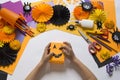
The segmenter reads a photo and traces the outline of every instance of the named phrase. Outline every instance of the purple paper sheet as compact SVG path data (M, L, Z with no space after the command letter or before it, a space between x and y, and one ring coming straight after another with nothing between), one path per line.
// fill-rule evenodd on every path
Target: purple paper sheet
M23 9L23 5L21 1L19 1L14 3L10 1L7 2L1 5L3 8L6 8L18 14L22 13L23 14L24 13ZM33 20L31 16L32 15L28 16L23 16L26 18L27 22L29 22Z

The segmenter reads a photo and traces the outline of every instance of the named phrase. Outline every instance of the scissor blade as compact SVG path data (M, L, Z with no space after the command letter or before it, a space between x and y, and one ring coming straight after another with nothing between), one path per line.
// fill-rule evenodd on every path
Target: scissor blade
M81 31L79 29L78 31L86 42L89 43L90 42L86 35Z

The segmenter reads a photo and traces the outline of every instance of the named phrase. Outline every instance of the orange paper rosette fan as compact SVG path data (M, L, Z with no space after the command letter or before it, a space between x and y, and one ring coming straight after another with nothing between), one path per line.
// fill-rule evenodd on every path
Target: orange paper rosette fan
M51 19L51 18L53 15L53 9L51 5L44 3L40 3L40 4L35 6L32 10L32 15L33 19L37 22L46 22Z
M85 19L87 19L89 16L89 12L85 11L82 10L82 7L78 6L76 6L73 13L75 18L78 20Z

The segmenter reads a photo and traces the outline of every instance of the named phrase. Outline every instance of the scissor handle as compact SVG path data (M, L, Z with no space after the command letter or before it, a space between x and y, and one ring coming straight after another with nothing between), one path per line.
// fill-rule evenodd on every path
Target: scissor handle
M95 49L99 51L100 51L102 47L101 46L101 45L96 42L94 42L92 43Z
M92 54L96 54L97 52L97 50L95 48L91 43L88 48L89 52Z

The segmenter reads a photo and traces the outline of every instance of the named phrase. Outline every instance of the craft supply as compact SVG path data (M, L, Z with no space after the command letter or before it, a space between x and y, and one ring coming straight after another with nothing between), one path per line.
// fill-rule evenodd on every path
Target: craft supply
M46 24L44 23L38 23L36 26L37 31L41 32L41 33L45 31L46 29Z
M32 9L31 5L32 4L27 2L26 4L24 1L23 11L24 11L23 15L24 13L24 16L29 16Z
M1 49L4 45L4 44L1 40L0 42L0 47Z
M111 76L113 75L113 71L114 69L113 65L109 64L107 64L106 67L106 71L110 77Z
M89 19L94 20L97 25L97 29L101 29L102 28L102 24L106 19L106 14L104 10L98 9L96 9L92 11L89 17Z
M0 80L7 80L7 75L9 75L5 72L0 70Z
M101 29L100 31L104 33L101 35L101 36L106 39L108 39L109 35L109 33L108 29Z
M21 46L21 44L19 40L15 40L11 41L9 45L12 50L19 50Z
M103 32L93 31L95 32L91 31L87 31L86 34L90 35L88 34L97 35L103 35Z
M65 44L58 42L51 42L50 47L50 53L53 53L53 55L51 59L50 60L51 63L62 64L64 63L64 53L61 52L63 51L59 49Z
M100 51L102 47L96 42L92 42L86 37L88 36L84 36L86 35L81 32L83 31L78 30L78 31L86 42L89 44L88 49L91 54L96 54L98 50L99 51Z
M73 13L75 18L78 20L87 19L88 18L90 13L88 11L84 11L81 6L76 6L74 9Z
M1 17L13 27L15 28L16 27L20 30L24 32L24 33L29 35L29 36L33 37L33 33L34 34L29 27L25 22L24 18L22 17L24 16L21 16L12 11L7 9L8 8L2 8L1 7L0 12Z
M110 52L103 50L102 50L100 54L100 57L104 60L106 60L110 58Z
M106 31L107 30L103 30L99 32L95 31L94 33L93 31L85 32L89 35L90 34L95 36L100 39L106 42L110 43L110 41L108 39L108 30Z
M100 21L96 21L97 27L97 29L101 29L102 27L102 22Z
M1 19L0 20L0 29L4 27L5 23L5 22L0 15Z
M0 54L1 52L0 59L0 66L6 67L7 65L7 67L13 63L13 61L14 63L17 57L17 54L18 50L12 50L9 45L8 43L5 43L3 47L1 48L0 49Z
M85 11L91 11L93 7L94 6L90 3L92 2L82 2L82 9Z
M70 24L72 25L67 26L67 30L68 30L72 31L75 30L76 26L75 28L75 25L74 25Z
M60 26L65 24L68 23L68 22L70 18L70 13L69 9L65 6L61 5L57 5L53 6L54 13L51 19L50 20L51 23L57 26Z
M75 22L81 25L81 27L85 28L89 28L89 29L93 28L94 24L94 21L92 20L83 19L81 20L82 21L78 20Z
M119 70L120 64L120 59L118 55L117 55L113 57L112 56L112 60L111 63L107 64L106 67L106 71L110 77L111 76L113 75L113 71Z
M5 25L2 30L4 33L5 31L5 33L10 35L10 34L14 33L15 29L16 28L14 28L9 25Z
M54 12L52 6L46 3L41 3L43 2L40 3L37 5L33 7L32 12L32 18L37 22L45 22L49 21L52 17Z
M91 19L95 21L98 21L102 23L106 20L106 12L104 10L98 9L96 9L92 11L90 15L89 19Z
M115 24L112 20L108 19L106 21L105 19L104 26L108 29L114 29L115 25Z
M93 9L100 9L104 10L104 6L102 2L100 1L91 1L92 5L93 5Z
M100 35L97 35L97 39L98 38L106 42L111 43L108 39L105 38Z
M112 50L117 53L118 53L118 51L109 46L103 42L98 39L97 38L97 37L90 34L88 35L100 44L110 51L112 51Z
M115 29L113 33L111 32L112 33L112 37L113 41L115 41L117 44L120 43L120 30L119 32L117 27L115 32Z
M8 43L14 40L16 36L16 34L15 33L9 34L7 34L2 31L0 31L0 41L2 41L4 43Z
M25 22L20 19L19 18L16 22L15 26L20 30L24 33L23 34L27 35L25 34L27 34L32 37L34 37L34 34L31 30L29 26L25 24Z

